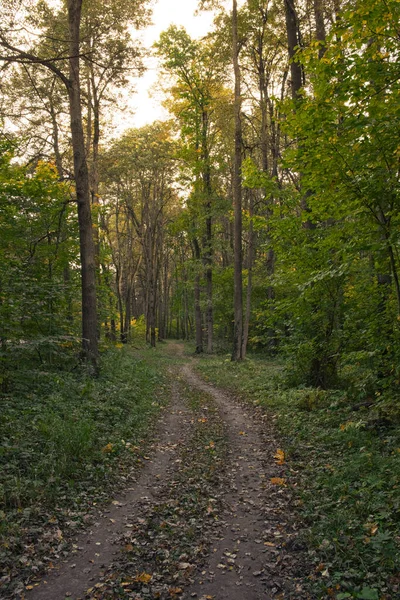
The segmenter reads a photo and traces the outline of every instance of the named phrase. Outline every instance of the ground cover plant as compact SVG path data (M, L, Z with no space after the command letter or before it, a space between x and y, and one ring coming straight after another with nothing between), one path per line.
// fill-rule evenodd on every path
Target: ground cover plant
M0 422L1 451L0 516L0 561L4 570L1 581L6 590L16 570L31 575L61 556L68 546L68 535L90 520L93 508L107 500L111 489L125 484L133 466L140 464L150 426L164 402L167 383L162 366L163 362L157 352L142 347L135 349L126 346L106 349L101 357L101 374L95 379L68 354L64 355L65 367L31 363L31 368L24 370L23 377L16 371L10 375L9 392L3 395Z
M269 411L284 439L284 451L288 461L288 481L292 483L299 512L304 524L304 538L315 569L309 580L309 585L318 598L332 597L341 600L346 598L375 599L394 599L399 592L400 476L400 427L396 422L383 419L369 407L356 404L341 390L324 391L310 388L291 388L286 385L282 364L257 358L249 359L241 363L232 363L227 356L198 360L198 368L203 375L214 383L231 390Z

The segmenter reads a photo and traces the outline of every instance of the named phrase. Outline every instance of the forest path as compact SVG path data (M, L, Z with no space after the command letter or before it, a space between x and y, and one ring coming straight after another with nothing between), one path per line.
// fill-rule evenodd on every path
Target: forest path
M278 447L271 424L260 410L240 403L228 394L205 382L193 371L194 359L183 356L183 344L170 342L166 350L174 358L171 406L164 412L154 449L135 486L103 512L93 528L76 539L73 555L43 582L25 595L28 600L107 599L166 600L170 598L211 600L307 599L300 581L305 572L303 552L296 542L296 533L290 509L290 494L283 484L286 465L279 465L275 457Z

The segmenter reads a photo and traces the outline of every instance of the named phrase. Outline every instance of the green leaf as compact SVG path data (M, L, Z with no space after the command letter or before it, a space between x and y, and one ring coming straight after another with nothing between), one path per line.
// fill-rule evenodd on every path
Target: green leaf
M362 591L356 597L364 600L379 600L379 595L377 590L372 588L366 587L364 587Z

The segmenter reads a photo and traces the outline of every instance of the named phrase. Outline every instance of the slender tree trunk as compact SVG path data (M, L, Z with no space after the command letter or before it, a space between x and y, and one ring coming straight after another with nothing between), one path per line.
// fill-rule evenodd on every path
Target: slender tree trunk
M80 240L80 249L82 284L82 344L84 356L96 365L98 353L97 330L96 281L95 251L93 237L89 184L89 177L85 151L81 104L79 55L80 47L80 28L82 0L68 0L68 20L70 40L70 47L69 70L70 84L68 88L69 97L73 153Z
M297 47L299 46L297 20L297 16L294 4L294 0L284 0L286 23L288 47L288 51L290 63L292 98L297 99L300 90L302 86L302 76L301 67L299 63L293 60L295 56Z
M199 273L196 273L195 277L194 288L195 319L196 341L196 354L200 354L203 353L203 342L202 323L201 300L201 277ZM200 261L200 248L198 243L196 239L193 242L194 247L194 251L195 257L198 262Z
M321 42L321 45L319 49L319 58L321 59L325 52L325 48L326 34L324 18L323 4L323 0L314 0L314 12L316 28L316 37L317 41Z
M206 290L207 304L206 313L207 335L207 353L213 353L213 288L212 275L213 251L212 228L212 203L211 198L212 194L210 160L208 148L208 110L203 108L202 115L202 154L204 166L203 167L203 192L206 199L205 210L206 208L206 237L204 253L204 259L206 270Z
M249 205L249 212L250 222L249 226L248 257L248 276L247 281L246 306L243 335L242 358L246 357L249 333L249 328L251 312L252 284L254 253L254 242L253 219L253 199L251 195Z
M234 114L235 126L235 147L233 181L234 225L234 337L232 357L232 361L238 361L242 359L243 337L243 301L242 278L242 185L241 178L242 156L242 136L241 113L241 79L239 61L238 27L237 8L237 0L233 0L232 25L232 45L233 63L235 79Z

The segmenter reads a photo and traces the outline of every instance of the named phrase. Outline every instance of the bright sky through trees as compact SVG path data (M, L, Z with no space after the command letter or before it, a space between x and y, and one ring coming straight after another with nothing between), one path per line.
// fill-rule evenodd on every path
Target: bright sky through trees
M152 44L158 40L161 32L165 30L172 24L180 25L184 27L192 37L203 37L211 28L213 17L213 12L204 12L196 16L194 14L198 5L198 0L158 0L154 7L153 16L153 25L148 27L142 32L140 37L147 48L151 48ZM151 89L157 79L157 59L150 58L145 62L148 69L144 76L136 80L136 93L129 103L130 107L136 112L131 119L129 125L139 127L155 120L164 118L168 115L161 105L160 93ZM126 125L122 124L123 130Z

